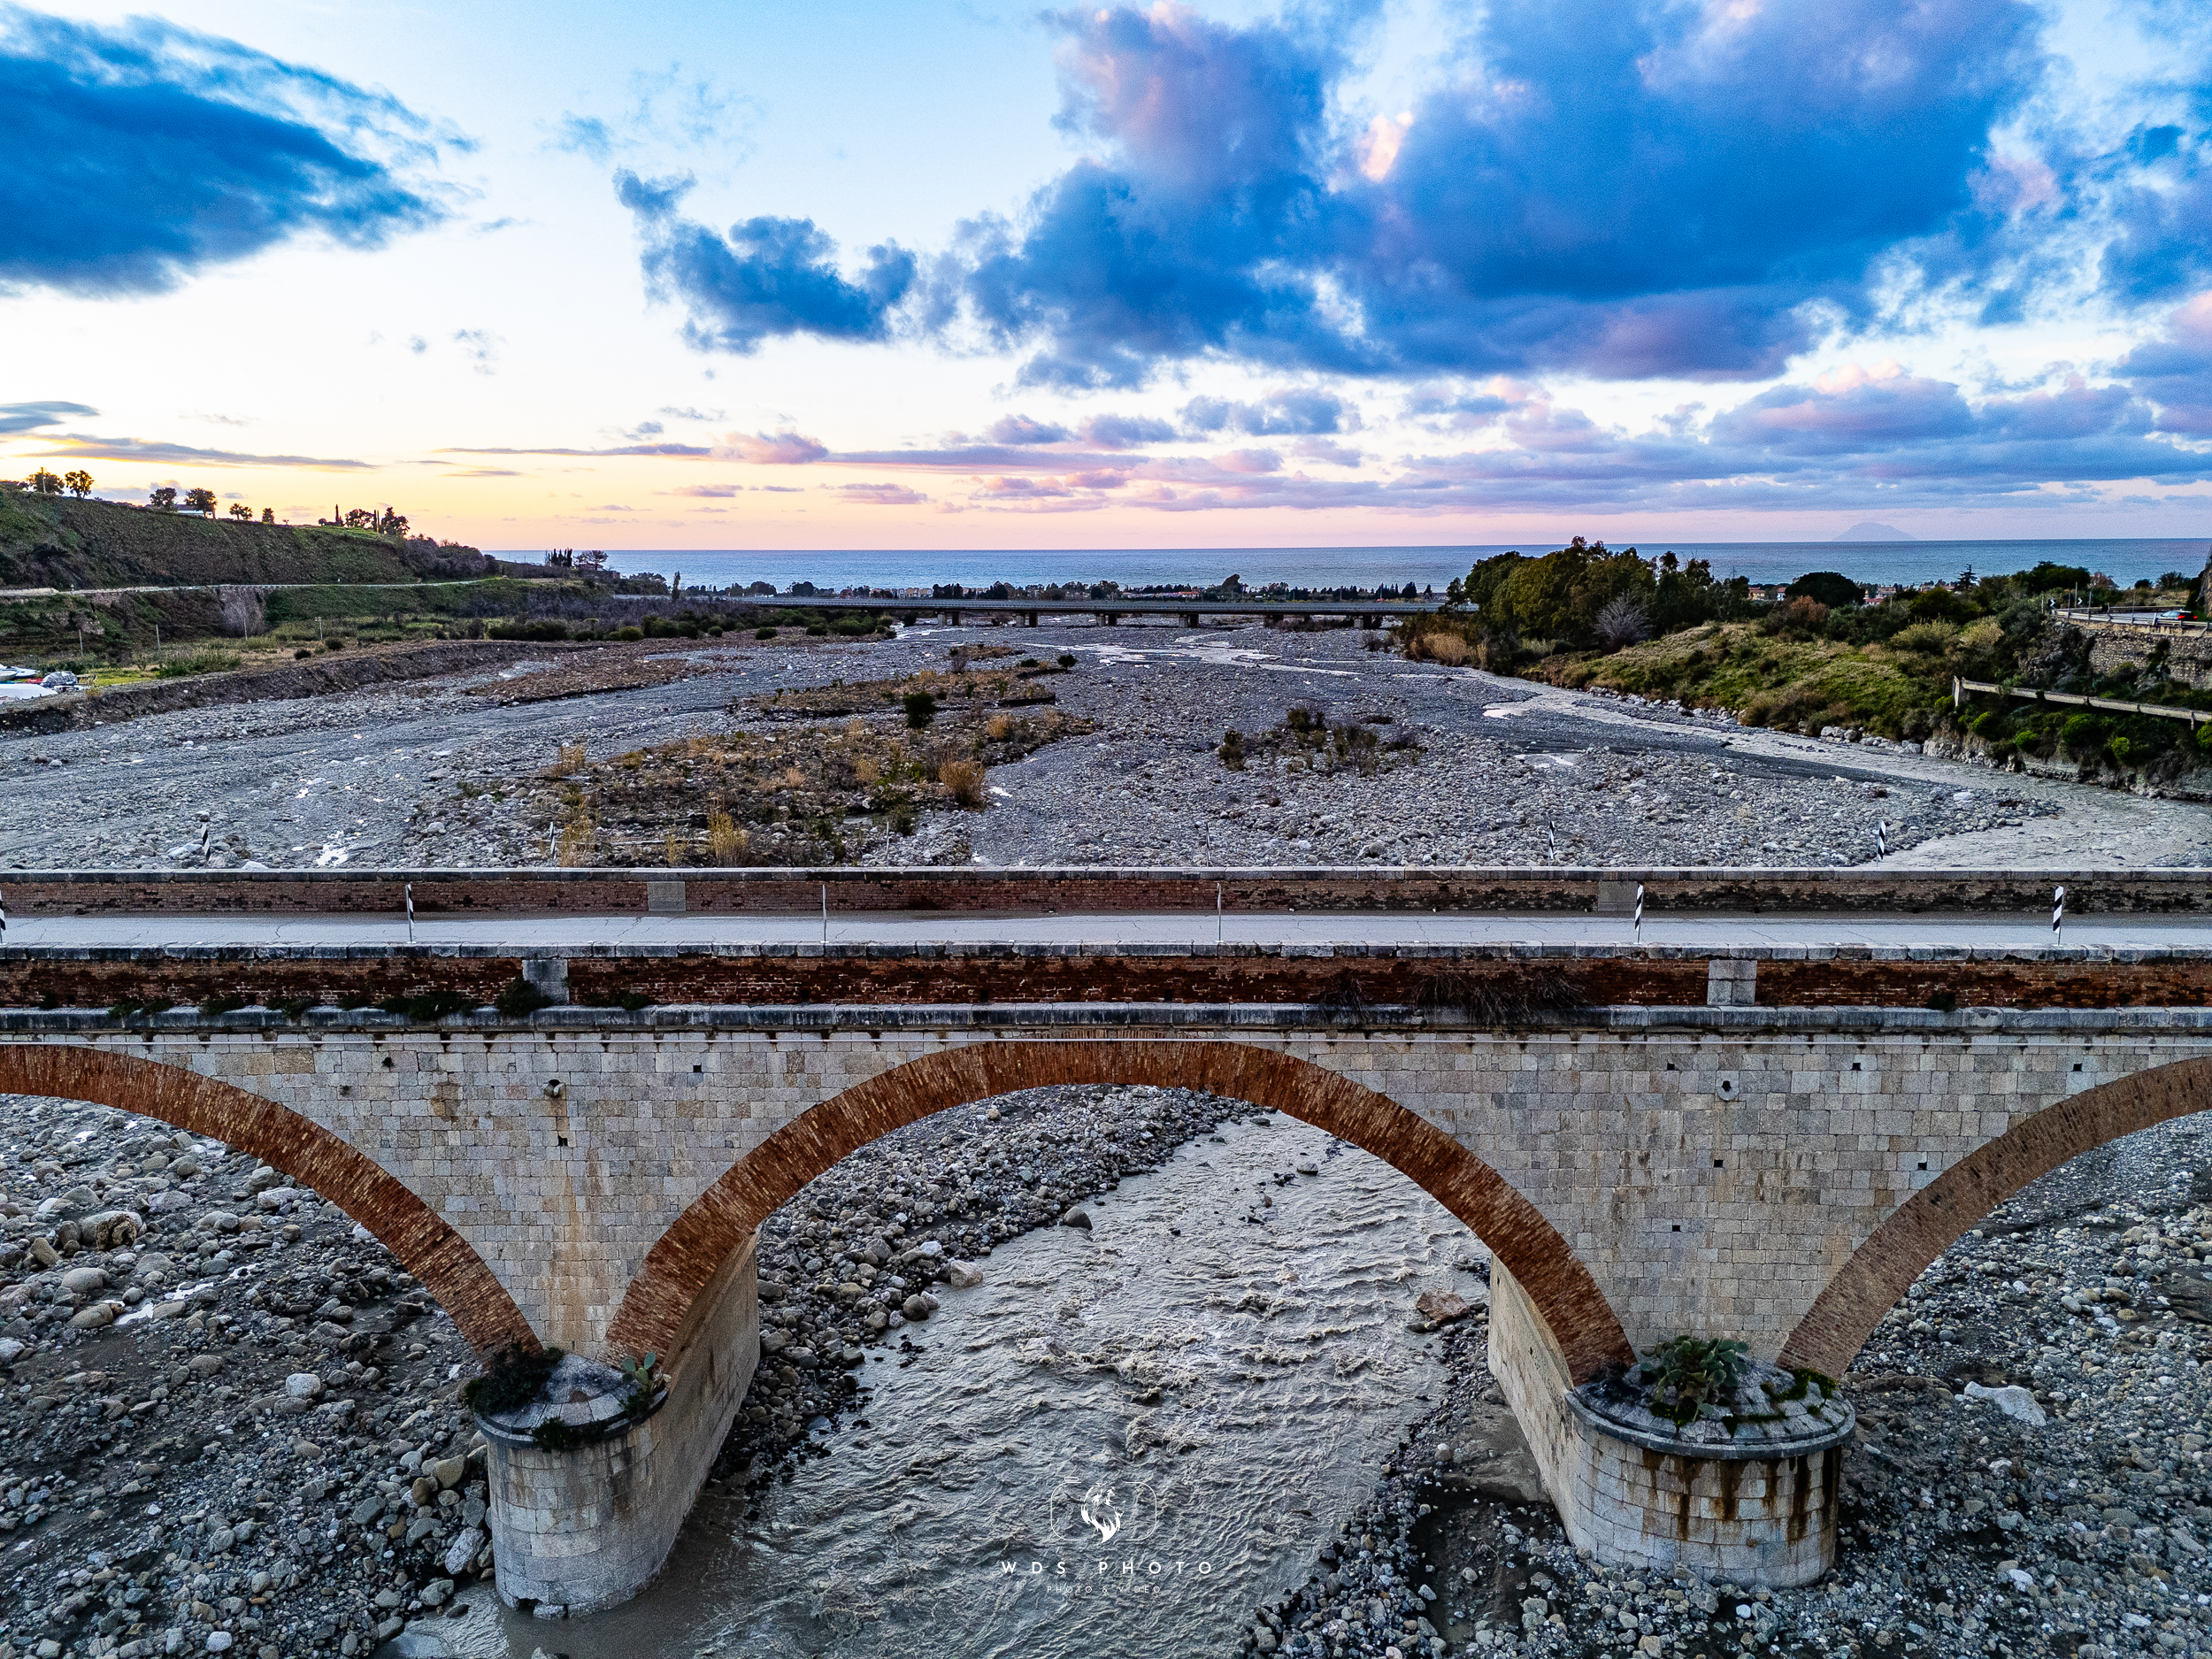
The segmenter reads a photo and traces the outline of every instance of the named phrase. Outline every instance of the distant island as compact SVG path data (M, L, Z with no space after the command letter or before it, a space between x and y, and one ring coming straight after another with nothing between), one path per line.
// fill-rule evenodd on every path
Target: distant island
M1913 536L1889 525L1870 521L1861 521L1831 539L1836 542L1910 542L1917 540Z

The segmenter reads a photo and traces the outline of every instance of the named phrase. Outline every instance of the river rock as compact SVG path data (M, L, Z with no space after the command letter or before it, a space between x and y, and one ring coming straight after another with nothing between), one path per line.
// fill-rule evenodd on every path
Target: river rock
M73 1315L70 1322L73 1327L83 1330L96 1330L113 1324L120 1311L120 1303L100 1302L91 1304Z
M467 1463L465 1457L454 1456L436 1460L428 1466L427 1471L438 1483L442 1490L451 1490L457 1486L466 1472Z
M900 1310L908 1320L919 1321L926 1318L931 1310L928 1301L921 1294L918 1293L907 1296Z
M42 1235L34 1234L27 1246L32 1258L42 1268L50 1268L58 1263L60 1256L53 1243Z
M87 1266L69 1270L61 1276L61 1286L73 1295L88 1295L107 1287L109 1281L105 1271L96 1267Z
M14 1338L0 1338L0 1366L12 1364L25 1353L29 1351L28 1345Z
M963 1289L980 1286L984 1281L984 1276L980 1269L972 1263L956 1259L948 1263L947 1283L951 1288Z
M1993 1388L1970 1381L1965 1385L1964 1393L1968 1397L1986 1402L2008 1417L2032 1427L2043 1427L2047 1420L2046 1414L2036 1401L2032 1389L2016 1385Z
M143 1230L143 1222L140 1216L129 1210L109 1210L88 1216L79 1222L81 1239L93 1248L104 1250L129 1248L136 1243Z
M323 1394L325 1386L320 1377L311 1372L296 1372L288 1375L285 1381L285 1393L291 1398L302 1401L314 1401Z
M1093 1228L1093 1220L1088 1211L1079 1204L1070 1209L1062 1216L1060 1225L1088 1231Z
M466 1528L453 1540L442 1559L442 1565L448 1575L457 1575L465 1570L484 1545L485 1534L480 1525L473 1525Z
M1446 1291L1427 1291L1416 1299L1416 1310L1425 1317L1438 1324L1448 1324L1466 1317L1471 1310L1470 1302L1456 1294Z

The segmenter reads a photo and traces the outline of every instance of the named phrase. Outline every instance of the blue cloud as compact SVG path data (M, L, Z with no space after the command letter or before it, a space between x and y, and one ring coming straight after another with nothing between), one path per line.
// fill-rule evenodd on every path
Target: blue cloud
M1064 35L1062 127L1088 150L1010 217L986 213L960 226L917 311L921 322L1023 353L1022 382L1071 389L1141 386L1168 363L1210 357L1329 373L1398 374L1565 372L1609 378L1770 379L1824 335L1896 319L1896 308L1942 294L1996 322L2024 315L2045 288L2101 251L2109 287L2132 300L2172 294L2206 278L2212 200L2194 169L2210 122L2146 121L2119 153L2091 154L2059 113L2039 10L2028 0L1780 0L1752 9L1651 0L1506 0L1479 12L1429 91L1402 118L1350 126L1338 101L1373 7L1323 3L1238 27L1179 7L1067 12L1052 19ZM1998 130L2022 131L2044 155L1999 155Z
M1010 415L1000 419L987 429L986 436L991 442L1012 445L1039 445L1064 442L1072 435L1067 428L1053 424L1041 422L1024 415Z
M0 436L31 432L58 424L68 416L96 416L99 411L95 408L70 402L47 401L0 404Z
M208 265L239 259L304 232L365 249L442 218L442 211L411 173L435 153L425 121L393 98L227 41L143 18L108 28L0 6L0 105L8 111L8 165L0 171L0 285L41 285L92 296L163 291Z
M1259 403L1240 403L1203 396L1188 401L1180 412L1185 429L1194 434L1210 434L1227 430L1255 436L1331 434L1358 429L1358 412L1335 394L1310 389L1286 389L1272 392Z
M614 174L618 199L634 215L643 244L641 265L654 290L676 296L688 310L685 337L695 348L749 354L765 339L797 334L828 339L864 341L887 338L892 312L916 281L917 262L911 254L888 242L868 250L868 262L857 281L849 280L835 266L836 244L810 219L758 217L734 225L726 237L679 214L679 204L694 180L687 177L648 180L626 169Z

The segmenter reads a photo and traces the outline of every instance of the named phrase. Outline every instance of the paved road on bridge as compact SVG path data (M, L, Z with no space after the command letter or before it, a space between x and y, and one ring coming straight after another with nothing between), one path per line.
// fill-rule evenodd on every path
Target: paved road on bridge
M819 914L679 916L560 914L417 918L413 937L419 945L508 949L780 944L882 945L1002 944L1183 946L1225 943L1303 946L1509 944L1626 945L1636 940L1628 917L1329 912L1216 915L1210 911L1125 914L859 913L831 911L826 923ZM2052 948L2212 949L2212 917L2070 918L2062 942L2054 940L2047 912L2008 917L1717 916L1671 918L1647 911L1640 942L1655 947L1925 947L2016 950ZM403 916L307 916L162 915L10 918L4 942L12 947L161 949L177 947L384 947L409 941Z

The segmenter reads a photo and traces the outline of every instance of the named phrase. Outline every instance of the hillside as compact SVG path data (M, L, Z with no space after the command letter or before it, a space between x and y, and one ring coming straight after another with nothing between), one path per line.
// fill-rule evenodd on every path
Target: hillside
M19 488L0 488L0 588L45 587L69 588L229 583L402 582L426 576L473 576L492 572L500 563L470 548L440 545L426 537L401 541L365 531L242 523L181 512L162 512L99 500L37 495Z

